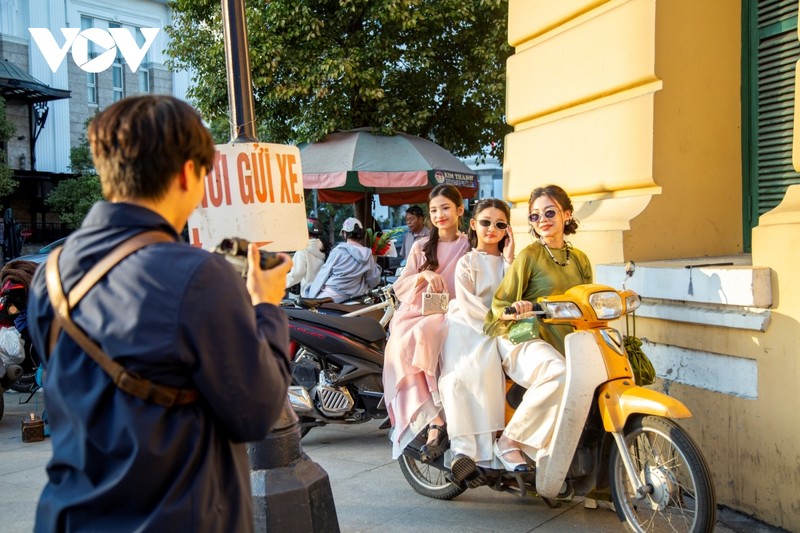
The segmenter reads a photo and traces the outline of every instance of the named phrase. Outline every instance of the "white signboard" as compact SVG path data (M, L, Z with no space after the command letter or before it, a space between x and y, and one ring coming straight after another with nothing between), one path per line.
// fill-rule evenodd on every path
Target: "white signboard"
M191 215L188 222L189 238L192 245L212 250L225 238L238 237L257 243L264 249L272 251L294 251L307 247L308 237L299 150L296 146L263 143L236 143L216 146L217 154L213 168L205 178L205 195L201 204Z

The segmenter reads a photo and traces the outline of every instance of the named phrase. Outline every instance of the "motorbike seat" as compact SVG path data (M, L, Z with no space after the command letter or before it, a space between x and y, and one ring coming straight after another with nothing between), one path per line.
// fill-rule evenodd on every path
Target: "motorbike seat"
M297 302L300 306L304 308L313 309L325 304L333 303L334 302L333 298L328 297L322 298L304 298L302 297L297 300Z
M314 312L302 309L297 309L285 308L284 310L289 318L299 320L334 329L359 338L369 343L379 343L386 340L386 332L377 320L367 317L344 317L333 315L328 315Z
M322 305L318 308L318 312L328 314L346 314L370 307L367 304L343 304L327 303ZM380 321L384 314L383 309L377 309L361 315L359 316L366 316L378 321Z

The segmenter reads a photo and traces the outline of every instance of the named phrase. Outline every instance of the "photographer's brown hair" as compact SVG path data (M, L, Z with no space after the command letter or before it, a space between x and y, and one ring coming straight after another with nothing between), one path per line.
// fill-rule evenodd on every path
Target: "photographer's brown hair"
M186 102L171 96L163 95L145 95L126 98L111 105L92 120L87 133L96 169L100 177L104 198L109 199L144 198L159 199L165 194L171 180L182 168L186 161L193 161L198 171L202 166L208 171L213 163L215 152L213 141L198 112Z

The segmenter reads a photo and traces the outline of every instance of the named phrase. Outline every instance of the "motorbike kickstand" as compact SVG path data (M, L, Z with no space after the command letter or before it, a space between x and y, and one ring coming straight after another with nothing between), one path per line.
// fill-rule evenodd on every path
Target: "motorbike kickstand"
M24 399L20 398L19 400L19 404L22 405L29 403L38 390L40 388L37 386L32 389L29 393L28 397Z
M555 501L550 499L543 496L540 496L541 498L546 504L549 508L553 509L560 508L561 506L561 502L556 500Z
M507 472L512 475L515 480L517 484L517 491L509 485L505 485L501 490L502 490L511 494L517 495L520 499L524 499L528 493L528 488L523 479L521 474L511 473L513 472Z
M550 508L560 508L562 503L568 503L572 501L575 494L574 489L570 483L565 482L561 492L553 499L547 498L543 496L540 496Z

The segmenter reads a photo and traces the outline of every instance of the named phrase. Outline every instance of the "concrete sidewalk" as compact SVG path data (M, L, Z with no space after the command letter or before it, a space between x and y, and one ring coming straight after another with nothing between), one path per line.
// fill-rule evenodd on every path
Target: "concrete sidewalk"
M330 426L312 429L302 442L304 451L328 472L340 527L342 533L428 531L461 533L502 531L507 533L620 532L625 531L615 513L603 508L593 510L585 509L581 497L556 509L550 509L540 498L520 498L483 487L468 491L450 502L426 498L413 491L404 478L396 461L392 460L387 431L378 429L380 423L374 421L360 426ZM6 391L4 396L6 404L5 415L0 423L0 530L4 533L28 532L32 530L38 496L46 481L45 466L51 454L50 439L37 443L22 443L20 427L22 418L34 410L40 416L43 405L39 394L26 406L18 402L28 396ZM735 512L720 512L716 531L723 533L769 533L781 531L748 519Z

